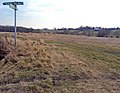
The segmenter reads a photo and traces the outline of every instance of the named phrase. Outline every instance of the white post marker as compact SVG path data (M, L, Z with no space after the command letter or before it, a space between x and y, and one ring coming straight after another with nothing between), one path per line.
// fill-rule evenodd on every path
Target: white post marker
M9 5L10 8L14 9L15 12L14 17L14 31L15 29L14 34L14 45L16 49L16 31L17 33L16 24L16 17L17 5L23 5L23 2L18 2L14 1L16 2L4 2L3 5Z

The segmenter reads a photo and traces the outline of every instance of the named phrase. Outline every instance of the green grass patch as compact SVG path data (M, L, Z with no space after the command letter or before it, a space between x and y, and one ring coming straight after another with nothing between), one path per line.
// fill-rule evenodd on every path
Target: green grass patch
M50 41L46 43L53 44L54 44L62 50L63 50L64 52L67 47L67 51L71 52L74 56L75 55L76 58L80 60L85 59L85 62L91 66L94 67L99 67L99 70L105 71L109 71L111 68L114 69L119 69L120 71L120 47L118 46L112 46L106 45L94 44L74 43L62 42L58 42Z

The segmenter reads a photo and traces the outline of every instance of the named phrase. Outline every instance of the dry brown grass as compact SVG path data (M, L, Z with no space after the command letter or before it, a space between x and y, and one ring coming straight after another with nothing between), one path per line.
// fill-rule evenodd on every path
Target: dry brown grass
M8 44L9 46L9 50L10 50L0 62L0 92L7 93L17 93L15 92L22 93L115 93L119 93L120 89L119 87L120 85L119 81L120 82L119 55L119 50L120 48L118 44L120 44L120 43L119 39L101 38L96 38L80 36L64 35L43 34L23 33L19 33L18 36L17 43L17 47L18 48L14 49L13 44L12 34L10 37L6 39L3 38L1 45L6 47L3 49L6 50Z
M120 38L113 38L99 37L89 37L85 36L73 35L68 35L54 34L36 34L36 33L31 35L27 33L23 33L25 34L22 33L22 34L18 36L18 37L22 38L26 38L30 39L35 40L43 39L49 41L56 41L69 42L84 43L96 44L100 44L115 45L120 45Z

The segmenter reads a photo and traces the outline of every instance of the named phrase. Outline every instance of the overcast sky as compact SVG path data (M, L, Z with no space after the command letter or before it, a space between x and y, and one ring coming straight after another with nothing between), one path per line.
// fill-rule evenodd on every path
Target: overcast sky
M22 1L24 2L24 6L18 6L17 17L17 25L21 26L37 28L52 28L57 27L55 28L68 27L66 28L73 27L80 27L81 25L84 26L92 26L111 27L120 27L120 0L15 0L18 1ZM8 1L16 1L14 0L0 0L0 25L13 25L13 14L14 14L13 10L8 7L10 6L3 6L2 3Z

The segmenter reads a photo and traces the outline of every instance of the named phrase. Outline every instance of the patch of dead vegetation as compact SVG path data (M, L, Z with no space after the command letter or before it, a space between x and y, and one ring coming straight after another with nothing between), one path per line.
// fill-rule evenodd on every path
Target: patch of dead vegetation
M10 51L10 49L8 45L9 45L8 39L6 38L0 38L0 59L1 61L4 57L5 59L5 57Z
M106 74L106 76L95 68L91 68L85 61L87 61L84 59L80 60L75 57L74 53L70 52L68 48L69 47L64 47L64 49L62 49L54 44L50 43L48 44L44 42L44 38L40 39L38 34L35 34L36 38L31 33L29 38L34 37L33 39L25 38L26 39L22 38L24 37L17 39L17 45L16 49L14 49L13 42L12 40L3 38L1 43L0 43L2 48L0 48L1 50L3 49L6 53L0 62L0 92L11 93L16 93L14 92L23 93L66 93L64 92L73 93L98 93L98 91L101 93L109 93L116 92L120 91L119 88L120 84L119 83L119 74L114 73L110 73ZM53 38L52 37L48 37L48 35L45 35L49 38ZM110 86L114 85L114 87L113 88ZM64 36L62 37L66 38L69 36L65 37Z

